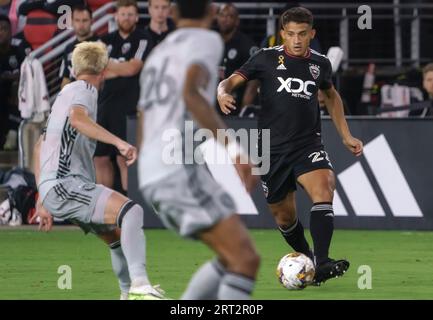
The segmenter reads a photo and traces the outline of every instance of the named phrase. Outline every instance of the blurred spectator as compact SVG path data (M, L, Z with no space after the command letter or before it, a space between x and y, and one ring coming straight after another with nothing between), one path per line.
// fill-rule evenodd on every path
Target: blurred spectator
M423 88L425 89L429 96L429 99L433 100L433 63L430 63L424 67L423 70Z
M149 44L150 48L154 48L158 44L167 36L167 34L174 30L175 27L173 23L169 18L171 11L171 0L149 0L148 7L149 14L151 19L150 20L149 25L145 28L145 32L150 40Z
M12 45L11 26L9 18L5 15L0 15L0 148L13 149L16 147L17 139L17 130L20 120L18 108L17 94L19 77L20 67L25 57L25 53L21 51L19 47Z
M415 110L410 112L410 116L417 116L424 117L429 116L429 117L433 116L433 63L429 63L424 67L422 71L423 73L423 86L424 90L428 93L428 98L431 102L430 107L427 107L421 110Z
M238 29L240 20L237 8L231 3L227 3L220 6L217 18L217 23L219 31L225 43L225 48L223 58L220 69L220 80L223 80L231 75L245 63L258 49L251 38L243 33ZM252 104L257 94L257 85L254 81L246 83L248 84L240 88L233 92L233 95L236 101L237 109L230 114L232 115L239 115L243 107L246 105ZM222 114L219 107L217 110Z
M78 5L73 8L72 13L72 25L76 38L76 40L67 46L65 49L59 73L60 78L62 78L61 89L67 84L76 79L72 71L72 52L77 44L83 41L97 41L98 37L93 34L91 30L92 18L92 11L88 6L84 5Z
M136 28L139 19L137 3L133 0L118 0L115 18L119 29L101 38L108 48L110 60L106 73L106 77L117 77L106 81L104 87L99 96L98 107L98 123L108 130L122 139L126 141L126 123L128 115L135 115L139 96L139 74L150 49L148 36L142 29ZM115 174L111 159L115 156L120 172L123 191L127 189L127 168L125 160L112 146L106 144L98 143L95 153L96 181L108 187L113 187Z
M11 4L11 0L0 0L0 15L4 15L8 16L10 11Z

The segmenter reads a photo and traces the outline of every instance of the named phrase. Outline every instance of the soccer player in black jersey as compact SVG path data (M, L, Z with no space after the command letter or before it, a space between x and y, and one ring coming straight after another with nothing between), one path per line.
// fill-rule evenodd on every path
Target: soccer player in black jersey
M363 143L352 136L345 119L341 97L333 86L331 78L332 70L330 62L326 57L310 49L309 45L315 34L313 27L313 17L310 11L300 6L287 10L281 17L281 35L284 41L282 46L262 49L253 56L237 71L227 79L221 82L218 88L218 101L223 112L228 114L235 108L235 102L231 94L234 89L250 80L258 79L261 84L261 101L262 109L259 115L259 129L270 129L270 171L262 176L262 182L270 209L285 240L295 251L303 253L313 258L316 265L315 284L319 285L330 278L341 276L349 268L349 262L345 260L333 260L328 256L333 230L333 209L332 204L335 187L335 178L331 163L322 143L320 115L318 104L318 90L324 93L326 106L338 132L347 148L356 156L360 156L363 149ZM297 217L295 206L295 198L296 182L303 187L314 204L311 210L310 221L310 229L314 246L314 256L305 237L303 228Z

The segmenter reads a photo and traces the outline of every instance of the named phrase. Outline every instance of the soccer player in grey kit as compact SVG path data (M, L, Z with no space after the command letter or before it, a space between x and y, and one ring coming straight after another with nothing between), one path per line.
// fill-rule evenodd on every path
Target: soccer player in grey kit
M107 48L100 42L82 42L75 47L72 56L72 65L77 81L65 86L58 95L54 104L43 135L39 139L34 152L35 162L35 174L39 192L39 199L37 205L37 215L40 219L40 228L48 232L52 226L52 216L63 219L67 219L79 225L86 233L93 232L110 246L113 268L118 278L122 294L120 298L141 299L163 299L162 293L151 285L146 272L145 237L143 231L143 209L128 198L102 185L95 184L95 171L92 158L98 141L115 146L130 165L136 161L137 155L136 148L112 134L96 123L98 91L104 82L104 72L108 62Z

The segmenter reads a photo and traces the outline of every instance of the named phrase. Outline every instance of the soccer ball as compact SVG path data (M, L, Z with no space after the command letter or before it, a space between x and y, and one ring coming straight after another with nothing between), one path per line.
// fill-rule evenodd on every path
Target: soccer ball
M312 282L315 274L314 264L311 259L302 253L294 252L295 253L290 253L281 258L276 270L278 279L282 285L286 288L290 290L299 290L303 289Z

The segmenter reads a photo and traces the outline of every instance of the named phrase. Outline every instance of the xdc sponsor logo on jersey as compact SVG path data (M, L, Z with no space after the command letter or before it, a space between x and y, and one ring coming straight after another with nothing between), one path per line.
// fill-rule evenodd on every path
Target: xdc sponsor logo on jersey
M278 94L284 90L289 93L291 93L293 97L297 97L307 99L309 100L313 94L310 90L317 85L315 82L310 80L306 81L296 78L289 78L285 79L281 77L277 78L281 85L277 90Z

